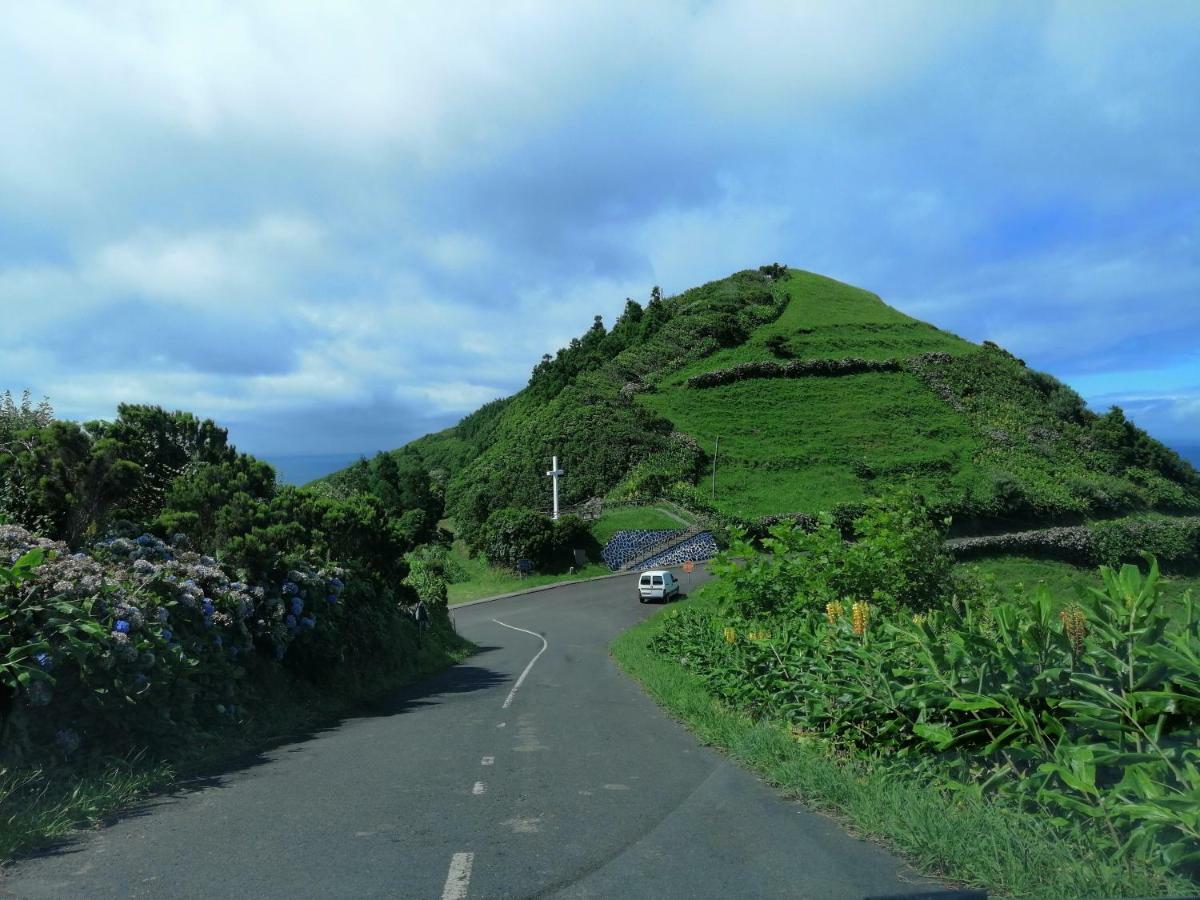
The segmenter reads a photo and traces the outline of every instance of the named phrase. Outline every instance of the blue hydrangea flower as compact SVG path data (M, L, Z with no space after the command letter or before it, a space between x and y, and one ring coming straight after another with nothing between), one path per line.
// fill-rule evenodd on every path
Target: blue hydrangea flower
M209 598L205 597L201 602L202 613L207 617L212 615L214 611L214 606L213 601Z
M170 642L173 636L173 632L168 628L163 628L161 634L163 640Z
M292 581L288 580L288 581L283 582L281 589L284 594L294 595L299 593L299 586Z
M315 617L310 615L305 617L300 621L301 626L307 629L311 629L315 627L316 622Z
M288 614L285 619L285 624L288 629L294 629L296 626L296 618L293 614Z
M136 539L137 544L144 547L153 546L157 543L156 539L150 534L143 534Z
M338 601L338 595L331 593L327 595L327 602L331 604L336 604Z
M42 668L48 670L53 668L53 660L47 652L40 652L35 655L35 659L38 665Z
M302 598L296 597L291 600L290 606L293 615L299 616L302 612L304 607L304 603Z
M124 634L128 634L130 630L130 626L128 622L122 619L116 621L113 631Z

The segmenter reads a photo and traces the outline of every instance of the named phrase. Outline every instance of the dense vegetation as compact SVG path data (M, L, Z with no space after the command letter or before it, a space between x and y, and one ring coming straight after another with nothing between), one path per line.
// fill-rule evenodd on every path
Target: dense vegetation
M1169 514L1200 511L1200 477L1189 463L1129 423L1119 409L1096 414L1069 388L992 344L976 345L891 309L874 295L823 277L775 265L741 273L668 298L656 289L645 308L630 299L611 330L598 318L582 336L535 366L528 386L512 397L486 405L451 429L420 439L395 452L407 467L430 474L462 540L482 551L489 517L514 508L544 514L549 504L545 469L554 454L566 470L562 500L569 506L593 497L626 500L674 499L718 524L754 526L766 518L831 510L843 525L858 515L866 501L901 485L919 489L939 515L952 517L954 534L984 533L1158 511ZM712 455L719 437L716 493L711 488Z
M1200 861L1200 744L1200 619L1189 594L1176 603L1163 600L1157 563L1101 569L1098 586L1075 596L1053 596L1045 589L1018 596L1001 594L976 575L953 568L940 548L940 532L917 497L900 495L874 501L856 524L856 541L849 542L826 520L813 531L777 525L761 552L739 543L716 565L721 605L669 613L654 644L658 653L699 674L710 692L742 713L783 722L799 740L817 740L848 753L867 753L904 776L921 771L998 802L1042 812L1054 824L1082 830L1131 866L1165 866L1193 872Z
M115 421L80 424L55 419L49 406L5 398L0 403L0 753L8 763L72 759L147 746L160 753L184 746L199 732L232 727L265 705L287 705L289 693L312 687L352 697L395 683L456 646L434 572L420 571L410 587L405 556L430 530L440 507L427 473L400 470L384 458L367 467L370 483L317 490L279 487L269 466L236 450L216 424L155 407L121 405ZM431 607L433 630L423 643L408 611L420 595Z

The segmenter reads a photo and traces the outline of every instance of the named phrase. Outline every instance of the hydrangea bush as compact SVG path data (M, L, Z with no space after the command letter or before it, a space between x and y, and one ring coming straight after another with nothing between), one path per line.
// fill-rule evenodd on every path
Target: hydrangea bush
M0 525L0 618L0 688L4 718L3 754L10 758L37 757L52 752L69 756L91 747L106 750L170 738L174 734L234 720L253 691L247 680L262 666L286 664L289 652L306 645L339 644L344 637L346 574L340 569L293 568L277 583L245 585L211 557L188 550L182 534L168 543L151 535L101 541L88 552L71 553L65 544L38 537L17 526Z

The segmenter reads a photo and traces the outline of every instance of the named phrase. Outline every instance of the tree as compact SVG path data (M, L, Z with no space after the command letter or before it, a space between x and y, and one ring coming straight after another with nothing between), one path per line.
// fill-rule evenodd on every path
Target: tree
M10 451L0 455L0 483L10 486L13 494L5 499L5 513L20 524L45 531L50 536L78 548L86 539L98 536L115 506L133 490L141 473L139 465L121 457L119 442L106 438L96 439L76 422L54 421L45 427L21 432Z
M529 509L510 508L497 510L489 516L483 527L482 548L489 561L494 565L515 569L519 559L528 559L538 562L544 561L553 545L554 531L552 521L547 517Z

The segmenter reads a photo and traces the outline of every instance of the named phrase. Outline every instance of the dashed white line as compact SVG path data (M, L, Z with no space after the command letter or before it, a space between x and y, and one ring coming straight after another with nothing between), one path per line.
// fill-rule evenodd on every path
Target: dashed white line
M493 622L504 627L531 635L542 641L542 648L533 657L523 671L502 705L504 709L509 708L516 694L532 667L548 647L548 643L544 637L534 632L504 623L493 618Z
M480 795L486 792L486 787L485 783L481 781L477 781L474 785L472 789L472 794L476 795Z
M452 856L441 900L463 900L467 897L474 854L470 852L458 852Z
M486 766L490 766L494 764L494 756L484 756L481 761L481 765Z

